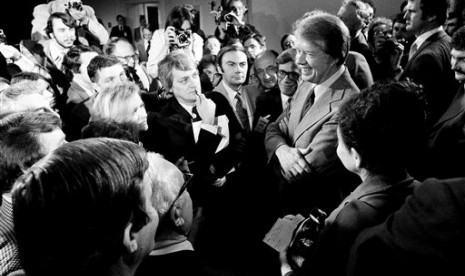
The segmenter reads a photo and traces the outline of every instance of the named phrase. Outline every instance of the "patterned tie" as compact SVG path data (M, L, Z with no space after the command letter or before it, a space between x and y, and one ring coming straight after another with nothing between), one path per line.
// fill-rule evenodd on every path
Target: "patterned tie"
M250 129L249 123L248 120L247 110L245 109L244 109L240 91L239 93L238 91L235 97L236 101L236 103L235 108L240 120L244 130L249 131Z
M196 122L202 120L197 110L196 106L194 106L192 110L192 118L193 122Z
M315 99L314 87L310 91L308 96L307 97L306 101L302 110L301 117L300 121L302 119L308 111L313 104Z
M415 43L414 42L411 46L410 50L409 51L409 60L410 60L418 49L417 48L417 44Z

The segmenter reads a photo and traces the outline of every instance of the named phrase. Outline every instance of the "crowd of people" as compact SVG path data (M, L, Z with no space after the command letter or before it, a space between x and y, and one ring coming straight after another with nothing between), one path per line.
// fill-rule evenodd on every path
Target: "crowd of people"
M281 36L281 49L271 49L259 27L247 23L247 5L241 0L228 0L214 12L217 28L213 34L205 34L195 23L196 12L190 4L176 6L168 13L164 27L155 31L141 15L139 28L130 29L121 14L116 17L118 23L109 33L98 19L93 8L77 0L56 0L34 7L31 32L15 47L3 36L0 47L0 276L197 275L435 275L463 273L465 175L465 32L460 5L449 5L448 0L407 0L401 4L399 13L391 17L378 15L373 0L343 0L337 15L318 9L296 16L292 31ZM294 221L299 215L321 224L311 238L303 235L297 263L293 242L278 253L262 240L278 218ZM321 214L323 222L312 216L315 209Z

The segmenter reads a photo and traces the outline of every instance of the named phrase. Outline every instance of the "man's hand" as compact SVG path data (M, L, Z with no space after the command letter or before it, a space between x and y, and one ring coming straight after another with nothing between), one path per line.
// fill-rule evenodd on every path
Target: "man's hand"
M309 165L300 150L296 148L290 147L286 145L282 145L277 149L275 153L280 163L283 176L287 182L292 182L296 180L305 174L312 172Z
M81 22L83 24L87 24L89 20L84 9L80 10L78 10L73 8L69 8L68 11L71 17L72 17L77 21Z
M270 113L269 115L262 117L260 117L254 129L254 131L258 132L259 133L263 133L265 131L267 124L268 126L269 121Z
M2 44L0 44L0 51L2 54L6 59L10 59L13 61L14 61L18 60L21 56L21 54L18 49L10 45Z
M173 26L170 26L166 27L164 35L165 37L165 41L166 41L168 45L175 44L175 40L176 36L175 29Z
M215 125L215 119L216 105L211 99L207 99L203 93L202 95L200 91L196 91L198 95L196 103L197 110L201 118L203 123L211 125Z

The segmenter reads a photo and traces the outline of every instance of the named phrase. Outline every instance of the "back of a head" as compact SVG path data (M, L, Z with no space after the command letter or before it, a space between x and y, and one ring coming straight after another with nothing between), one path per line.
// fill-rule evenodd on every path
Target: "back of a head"
M105 138L79 140L63 145L30 168L15 184L13 191L13 218L20 256L26 273L31 276L40 275L108 275L109 268L117 262L124 253L123 238L126 227L131 222L136 232L146 224L148 219L142 194L141 180L148 166L145 151L137 145L130 142Z
M18 113L13 113L0 116L0 167L2 167L0 181L0 193L9 192L15 181L23 172L48 153L42 146L39 135L45 133L49 133L57 129L61 128L61 120L56 114L48 112L22 112Z
M425 106L421 96L421 88L413 83L405 82L391 82L389 83L377 83L351 98L341 106L338 117L340 130L344 143L350 148L355 148L362 158L362 167L373 173L380 174L387 174L403 169L409 168L413 161L420 156L426 141L425 112Z
M447 17L447 13L449 6L449 0L417 0L421 2L420 7L422 14L422 19L426 20L428 16L435 17L434 22L435 22L435 26L439 26L443 25L446 21Z
M91 52L95 52L99 53L100 52L91 47L84 45L76 45L71 47L69 51L65 54L63 61L63 66L67 75L71 80L74 74L80 73L81 60L80 58L82 53Z
M295 48L289 48L281 53L276 59L276 63L279 64L284 64L288 62L292 62L296 63L296 52L297 52Z
M139 86L132 82L124 81L125 82L120 82L106 86L97 96L92 107L91 112L91 121L102 119L110 119L114 120L118 122L125 122L130 112L131 111L127 109L130 108L127 104L129 99L135 96L140 94L140 90Z
M34 83L22 81L12 85L0 93L0 114L10 113L14 112L29 111L27 110L22 110L22 106L21 104L24 96L35 94L41 94L42 91Z
M324 47L323 51L338 61L338 65L342 65L344 63L350 47L350 35L347 26L336 16L320 10L314 10L305 14L298 20L294 24L294 34L301 39L308 41L319 41L324 43Z
M117 122L111 119L99 119L94 121L90 121L81 131L83 139L90 138L104 137L111 138L120 139L133 142L137 144L139 143L139 127L137 123L133 122Z

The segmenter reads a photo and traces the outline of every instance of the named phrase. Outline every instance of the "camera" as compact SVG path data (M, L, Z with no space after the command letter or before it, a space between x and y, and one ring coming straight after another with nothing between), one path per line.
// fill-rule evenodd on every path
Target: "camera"
M0 44L7 44L7 38L3 30L4 29L0 29Z
M233 15L234 13L237 17L238 13L238 11L236 7L234 5L230 10L230 12L224 15L224 20L225 22L229 22L230 23L234 21L235 17Z
M175 31L176 35L175 44L179 47L184 47L190 45L191 41L190 42L191 35L191 31L189 30L187 31L177 30Z
M83 2L78 1L76 2L70 2L69 4L69 8L70 8L74 9L78 11L82 11L83 10L82 3Z

